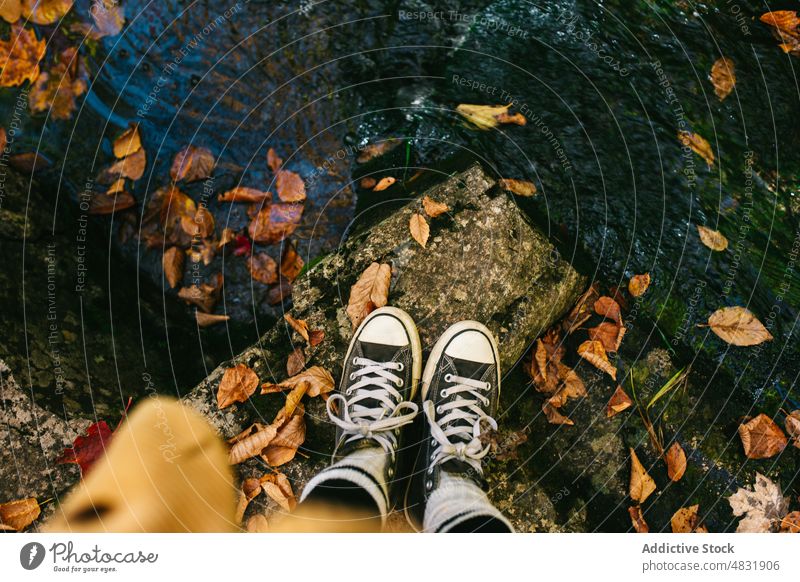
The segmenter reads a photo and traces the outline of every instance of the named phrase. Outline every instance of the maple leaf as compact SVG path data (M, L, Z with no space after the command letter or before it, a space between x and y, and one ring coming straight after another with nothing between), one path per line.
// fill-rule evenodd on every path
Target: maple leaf
M15 23L11 28L10 40L0 40L0 64L2 68L0 72L0 87L9 87L21 85L25 81L35 82L40 73L39 63L44 56L46 49L46 43L44 39L40 40L36 38L35 32Z
M125 419L132 400L130 397L121 418L115 430L111 430L105 420L98 421L87 428L84 435L80 435L75 438L71 447L66 447L61 455L56 459L56 463L71 464L77 464L80 468L81 474L84 478L86 473L97 460L104 455L113 435Z
M391 268L389 264L380 264L374 261L361 275L351 289L346 311L355 329L367 315L377 308L385 306L388 302L388 297L391 278Z
M786 436L775 422L765 414L761 413L750 421L739 426L738 430L744 449L746 457L753 459L760 459L772 457L782 451L788 443Z
M708 325L716 335L728 343L739 346L753 346L773 339L773 337L760 321L750 311L743 307L736 306L718 309L708 318Z
M53 119L62 120L69 119L76 108L76 98L86 92L88 75L82 58L78 54L77 48L69 47L60 54L51 68L46 72L42 72L37 78L29 94L29 105L32 112L36 113L48 110Z
M740 533L754 533L775 531L780 525L781 521L788 512L788 498L783 496L780 486L762 474L756 473L755 483L752 490L741 487L734 494L727 498L734 515L738 517L745 516L739 523L736 531Z

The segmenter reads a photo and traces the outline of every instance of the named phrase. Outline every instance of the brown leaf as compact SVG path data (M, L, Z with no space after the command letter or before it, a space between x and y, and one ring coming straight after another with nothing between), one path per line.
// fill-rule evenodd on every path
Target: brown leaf
M722 56L713 64L710 75L710 79L714 87L716 94L721 101L725 99L732 91L736 83L735 67L733 60Z
M285 320L304 340L309 341L309 332L307 322L304 320L299 320L295 318L290 314L287 313L283 315Z
M645 521L642 514L641 506L636 505L628 508L629 513L634 530L638 533L649 533L649 527Z
M277 432L277 427L273 425L264 425L260 423L255 423L244 431L229 441L232 445L229 454L229 464L234 465L261 454L276 436Z
M678 139L683 146L687 146L693 151L704 159L709 167L709 168L713 166L715 158L711 145L700 135L687 131L678 131Z
M511 105L501 106L475 105L473 104L459 104L456 109L459 114L482 130L492 129L501 123L508 123L520 125L525 125L526 121L525 117L519 113L509 116L508 111Z
M10 527L17 531L20 531L26 528L38 518L41 512L40 506L36 498L32 497L23 499L11 501L0 504L0 524Z
M323 341L325 337L325 331L322 329L318 329L310 331L309 338L309 345L312 347L319 345Z
M635 502L642 503L656 490L656 485L654 481L647 472L639 460L633 448L630 449L631 457L631 471L629 487L629 495Z
M269 204L273 195L269 192L265 192L254 188L237 186L232 189L227 191L223 194L218 195L217 200L220 202L265 204Z
M146 154L143 148L123 159L117 161L107 168L102 171L97 177L97 181L101 184L108 185L113 183L122 178L127 178L135 181L139 179L143 176L146 165Z
M254 371L244 364L239 363L234 367L226 369L220 382L217 394L217 401L219 409L223 409L236 402L246 402L255 391L258 386L259 382L258 376Z
M665 459L667 466L668 475L672 482L676 482L680 480L686 471L687 465L687 459L684 451L679 443L676 440L668 449L665 454Z
M260 481L256 478L248 478L243 481L241 485L237 507L235 514L235 519L236 523L241 523L245 512L251 500L255 498L262 490Z
M373 191L377 192L385 190L391 186L396 182L396 178L389 176L380 179L376 185L374 186Z
M498 179L498 184L502 189L523 197L530 197L536 194L537 190L535 185L531 182L514 179Z
M676 511L671 520L672 533L708 533L707 527L700 523L700 519L698 513L699 505L693 505L693 506L682 508Z
M792 439L792 443L795 447L800 448L800 409L791 412L787 417L785 421L785 426L786 430Z
M753 346L773 339L772 335L750 311L743 307L736 306L718 309L709 317L708 324L716 335L728 343L739 346Z
M310 397L314 397L334 391L334 381L332 375L326 370L319 366L313 366L277 384L267 382L262 385L261 394L266 394L283 391L289 389L294 389L302 384L306 384L306 394Z
M261 252L251 255L247 260L247 265L253 279L262 283L269 285L277 282L278 278L277 267L275 260L266 253Z
M44 56L46 49L46 43L44 39L40 40L36 38L36 34L32 29L28 29L19 24L14 24L11 28L9 40L0 40L0 62L2 66L0 73L0 87L10 87L20 85L26 81L34 82L40 74L39 63Z
M230 242L235 240L237 235L235 231L231 228L225 227L223 231L217 244L217 249L221 248L226 245Z
M298 447L305 441L305 422L302 408L298 406L297 413L290 416L281 411L272 424L279 426L276 436L262 454L262 458L273 467L280 466L292 460L296 454Z
M55 23L61 19L72 7L74 0L21 0L22 16L36 24L43 25L49 25Z
M701 241L704 245L713 250L718 251L724 251L728 246L728 239L718 231L710 229L699 224L697 227Z
M782 451L788 444L787 438L778 425L769 417L765 414L761 413L750 421L739 426L738 430L744 449L746 457L753 459L760 459L772 457Z
M174 288L182 283L183 278L184 260L184 253L177 247L174 246L167 249L162 256L162 265L165 277L170 287Z
M213 154L207 148L191 145L187 145L175 155L170 171L170 176L174 183L182 180L188 183L210 177L215 162Z
M780 531L786 533L800 533L800 511L793 511L788 514L781 520L780 525Z
M430 231L428 223L422 215L417 213L413 213L410 219L409 228L411 234L415 241L419 243L425 249L429 237Z
M280 170L276 176L276 187L278 196L281 201L289 203L300 202L306 200L306 192L305 185L302 179L297 173L286 170Z
M571 334L591 317L591 309L599 295L596 284L593 284L577 301L575 305L567 316L562 322L562 328L567 334Z
M449 207L445 204L432 199L426 195L422 198L422 203L425 213L431 218L435 218L444 213L449 211Z
M647 290L651 282L651 278L649 272L644 274L632 276L629 281L628 288L629 293L634 297L638 297L644 294Z
M389 264L380 264L374 261L361 275L358 280L351 288L346 312L353 325L353 329L357 328L363 319L372 311L387 304L391 277L391 268Z
M210 239L206 238L199 243L195 243L187 252L188 257L189 256L192 263L199 263L201 260L206 267L212 262L216 252L216 245Z
M26 152L13 155L9 158L9 164L17 170L28 174L49 168L52 164L48 158L38 152Z
M77 47L68 47L62 51L48 71L40 74L31 88L28 98L31 111L36 113L50 110L49 114L53 119L62 120L69 119L76 108L76 98L85 93L88 86L88 75L83 59L79 54Z
M586 392L585 385L575 371L559 362L557 367L558 371L558 376L562 383L560 389L552 396L547 401L555 408L561 408L569 399L573 399L585 396Z
M781 42L780 47L785 53L800 54L800 19L798 19L796 11L784 10L765 13L759 18L764 23L773 27L773 33Z
M367 190L371 190L377 185L377 181L374 177L368 176L361 179L359 183L360 188Z
M287 298L291 297L292 291L292 285L287 281L280 279L278 284L270 288L267 294L267 301L269 305L277 305L282 303Z
M114 182L109 187L105 193L109 195L117 194L124 191L125 187L125 182L126 182L125 178L120 177Z
M207 327L219 323L227 321L231 318L227 315L217 314L211 314L205 313L197 309L195 312L196 321L199 327Z
M574 422L570 419L562 414L548 402L545 402L542 407L544 413L548 422L551 424L573 426Z
M625 328L614 322L602 322L597 326L588 329L589 336L591 340L598 341L602 344L606 352L613 353L617 351L625 332Z
M281 275L292 283L302 271L304 265L304 261L292 243L288 242L285 246L281 258L280 271Z
M5 129L4 128L0 126L0 153L4 151L6 147L7 143L7 134Z
M577 351L580 356L587 361L600 370L608 374L612 379L616 380L616 375L617 371L615 367L610 364L603 346L599 341L587 340L580 345Z
M272 473L264 475L261 479L261 485L266 494L274 501L285 511L289 512L295 509L297 502L290 483L287 477L282 473Z
M249 533L268 533L270 530L269 523L265 515L261 514L257 514L250 517L247 522L246 527L246 531Z
M255 242L273 244L281 241L293 233L297 227L303 212L303 204L294 204L278 203L262 208L252 220L248 228L251 239Z
M268 166L272 171L274 173L278 172L283 163L283 161L277 154L273 148L269 148L267 155L267 162Z
M132 123L123 133L114 140L113 145L113 152L116 158L121 159L135 153L142 148L142 143L138 123Z
M98 215L106 215L130 208L135 205L136 201L132 195L126 192L121 192L111 195L103 193L95 193L90 200L89 209L89 214Z
M541 339L537 340L535 352L528 371L533 381L537 391L547 394L553 394L558 390L560 378L559 366L564 353L557 328L550 328Z
M195 305L207 313L211 312L216 304L222 289L223 278L220 272L215 277L213 284L207 283L181 288L178 293L178 297L191 304Z
M180 225L182 230L192 239L199 238L208 238L213 236L215 229L215 222L212 214L204 205L200 205L193 216L185 215L181 217Z
M521 126L525 126L527 124L527 120L522 113L519 112L514 114L502 113L496 116L498 123L503 124L513 124Z
M614 393L607 404L606 413L607 418L610 418L623 411L631 407L633 403L631 399L623 389L622 387L618 385Z
M365 163L388 152L399 144L402 140L394 138L384 140L366 145L360 152L356 161L360 164Z
M302 347L297 346L290 354L287 360L287 374L290 376L294 376L302 372L306 362L306 358Z
M607 318L611 319L621 325L622 323L620 308L619 304L613 299L607 296L601 296L594 304L594 309L597 314Z

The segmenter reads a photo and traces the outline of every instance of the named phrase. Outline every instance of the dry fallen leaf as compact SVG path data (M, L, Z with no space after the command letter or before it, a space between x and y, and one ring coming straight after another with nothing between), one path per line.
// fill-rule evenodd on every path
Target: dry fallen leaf
M612 379L616 380L617 369L609 362L605 351L601 342L591 340L587 340L580 345L577 351L580 356L587 361L600 370L608 374Z
M428 223L422 215L417 213L413 213L410 219L409 225L409 229L412 236L423 248L425 248L429 237L430 231Z
M178 297L189 303L198 307L207 313L212 312L222 290L223 278L221 273L217 273L213 283L203 283L189 287L181 288L178 293Z
M718 309L709 317L708 324L716 335L728 343L739 346L753 346L773 339L772 335L750 311L743 307L736 306Z
M247 522L246 527L246 531L249 533L268 533L270 530L268 521L265 515L261 514L257 514L250 517Z
M780 531L786 533L800 533L800 511L793 511L788 514L781 520L780 525Z
M547 331L543 337L537 340L533 358L528 371L538 392L552 395L558 390L560 378L560 363L565 351L559 336L558 328L554 327Z
M547 420L551 424L573 426L574 422L570 419L562 414L548 402L546 402L541 406Z
M707 528L700 521L698 513L699 505L694 505L677 510L671 519L671 527L673 533L708 533Z
M286 368L288 376L294 376L302 372L306 362L306 357L302 347L298 345L290 354L287 359L287 364Z
M606 413L607 418L610 418L623 411L631 407L633 403L631 399L619 384L607 404Z
M548 403L556 408L561 408L568 400L586 396L587 393L583 382L574 370L565 365L558 363L558 376L562 383L560 389L548 399Z
M656 489L655 481L649 475L639 460L633 448L630 449L631 457L631 470L629 488L629 494L632 499L640 503L644 502Z
M403 141L394 137L366 145L361 149L356 161L360 164L365 163L388 152Z
M739 426L738 430L743 446L746 457L752 459L760 459L772 457L782 451L788 444L787 438L778 425L766 414L761 413L750 421Z
M195 312L196 321L199 327L207 327L219 323L227 321L231 318L227 315L217 314L211 314L205 313L197 309Z
M123 159L118 160L99 174L96 180L101 184L107 185L115 182L121 178L127 178L135 181L141 178L146 167L146 153L143 148Z
M265 493L285 511L289 512L294 510L297 504L291 485L287 477L282 473L271 473L265 475L260 479L261 485Z
M738 523L737 533L755 533L775 531L780 527L781 520L788 514L788 498L784 497L779 484L775 483L760 473L756 473L755 483L752 490L745 488L740 488L727 499L735 516L746 516Z
M92 18L92 24L82 23L74 23L70 29L71 31L86 35L90 38L97 40L107 36L113 36L120 33L125 23L124 9L119 1L107 0L94 0L89 10Z
M678 135L678 139L683 146L687 146L693 151L704 159L709 167L709 168L713 166L715 158L711 145L701 135L686 131L679 131Z
M248 231L252 241L267 244L273 244L283 240L294 232L298 225L303 213L303 204L278 203L264 207L253 218L248 227Z
M299 320L295 318L290 314L286 313L284 316L285 321L304 339L309 342L309 331L307 323L305 320Z
M798 448L800 448L800 408L799 410L795 410L788 414L785 423L786 430L792 439L793 445Z
M684 450L676 440L668 449L665 454L665 459L667 466L668 475L672 482L676 482L680 480L686 471L687 465L687 459Z
M761 21L768 25L773 27L773 34L781 41L780 48L786 53L800 55L800 19L798 19L797 12L792 10L780 10L763 14L760 18Z
M130 194L126 192L120 192L110 195L103 193L97 193L90 199L89 210L89 214L98 215L106 215L110 214L133 207L136 202L134 197Z
M192 145L187 145L175 155L170 171L170 176L174 183L182 180L188 183L210 177L214 164L214 157L209 149Z
M22 15L22 0L0 0L0 18L1 18L10 24L16 23Z
M235 518L236 523L241 523L245 512L251 500L255 498L262 490L260 481L256 478L248 478L242 481L240 489L238 502L235 514Z
M498 184L502 189L523 197L530 197L537 193L536 185L531 182L515 179L499 179Z
M710 229L702 225L698 225L697 228L702 243L709 248L715 251L724 251L728 246L728 239L718 231Z
M589 336L591 340L600 341L607 353L612 353L617 352L627 328L621 326L615 322L602 322L597 326L588 329Z
M638 297L644 294L647 290L651 282L651 278L649 272L644 274L632 276L629 281L628 288L629 293L634 297Z
M32 83L36 80L40 73L39 63L44 56L46 49L46 43L44 39L40 40L36 38L35 32L16 23L11 28L9 40L0 40L0 63L2 63L2 70L0 70L0 87L10 87L20 85L27 80Z
M607 318L611 319L621 325L622 325L621 312L619 304L612 298L607 296L602 296L597 299L594 304L594 309L597 314Z
M21 0L22 16L36 24L43 25L48 25L53 24L60 20L72 7L74 0ZM8 0L3 1L8 2Z
M371 190L377 185L377 181L374 177L368 176L361 179L359 183L360 188L367 190Z
M389 176L380 179L376 185L374 186L373 191L377 192L385 190L391 186L396 182L396 178Z
M587 290L578 300L568 315L562 320L562 328L567 334L571 334L590 318L592 308L599 296L596 283L594 283Z
M305 392L309 397L314 397L332 392L334 389L334 381L332 375L326 370L319 366L313 366L277 384L273 383L266 383L262 384L261 394L266 394L283 391L289 389L294 389L303 383L307 384Z
M8 526L16 531L21 531L27 527L38 518L41 512L40 506L36 498L31 497L25 499L15 500L0 504L0 525Z
M29 104L31 111L36 113L49 110L49 114L53 119L62 120L68 120L76 108L76 98L85 93L88 86L88 74L82 58L75 47L68 47L59 54L55 62L47 72L40 73L32 87L29 94Z
M389 264L380 264L374 261L361 275L351 289L346 312L353 325L354 330L366 316L374 310L387 304L391 277L391 268Z
M277 282L278 278L277 265L274 259L264 252L259 252L248 257L247 261L247 265L253 279L262 283L269 285Z
M232 444L229 454L229 464L234 465L261 454L275 437L277 433L277 427L272 425L266 425L259 423L255 423L228 442Z
M138 123L132 123L123 133L114 140L113 145L113 152L116 158L121 159L135 153L142 148L142 143Z
M277 305L282 303L292 295L292 284L281 278L278 283L269 289L267 296L267 303L270 305Z
M710 75L710 79L714 87L716 94L721 101L725 99L732 91L736 83L736 79L734 62L730 58L722 57L713 64Z
M435 218L444 213L449 211L449 207L445 204L434 200L425 195L422 200L422 204L425 212L430 218Z
M491 129L502 123L522 125L526 125L526 120L524 116L518 113L510 116L508 112L510 105L500 106L479 105L471 104L459 104L456 109L457 112L480 129L486 130Z
M273 425L279 427L276 436L262 453L262 458L273 467L280 466L292 460L296 454L299 447L305 440L305 427L304 412L301 406L297 406L296 413L288 415L282 410L273 422Z
M174 288L182 283L183 278L184 260L185 254L177 247L174 246L167 249L164 253L162 259L162 265L165 277L170 287Z
M272 198L272 193L263 191L254 188L237 186L217 196L217 201L222 202L264 204L269 204Z
M276 188L278 196L281 201L289 203L300 202L306 200L306 192L305 185L302 179L297 173L286 170L279 170L276 176Z
M246 365L240 363L233 367L226 369L220 382L217 394L218 409L223 409L236 402L245 402L252 396L259 384L259 380L256 373Z
M628 508L629 513L634 530L638 533L649 533L649 527L645 521L642 514L641 506L637 505Z
M277 154L273 148L269 148L267 155L267 162L268 166L272 171L273 173L277 173L283 163L283 161Z
M280 268L281 275L292 283L302 271L304 265L304 261L300 255L296 250L295 245L288 241L284 248L281 259Z

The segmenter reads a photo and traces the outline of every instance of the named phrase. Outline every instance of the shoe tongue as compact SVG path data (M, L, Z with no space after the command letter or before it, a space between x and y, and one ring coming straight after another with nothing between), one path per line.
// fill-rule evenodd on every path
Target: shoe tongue
M455 358L451 358L452 364L455 369L455 374L461 377L478 380L481 380L489 368L489 364L488 364Z
M360 341L359 344L360 350L362 357L378 362L389 362L394 360L397 355L403 348L403 346L395 346L383 344Z

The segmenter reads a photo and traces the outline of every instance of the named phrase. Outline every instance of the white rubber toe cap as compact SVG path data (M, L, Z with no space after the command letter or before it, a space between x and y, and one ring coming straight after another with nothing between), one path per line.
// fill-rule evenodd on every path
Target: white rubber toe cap
M409 344L409 338L404 325L399 319L389 314L377 314L366 322L359 335L359 340L364 342L395 346L404 346Z
M446 355L453 358L469 361L487 364L496 364L493 347L489 339L481 332L473 330L467 330L460 333L450 341L445 351Z

